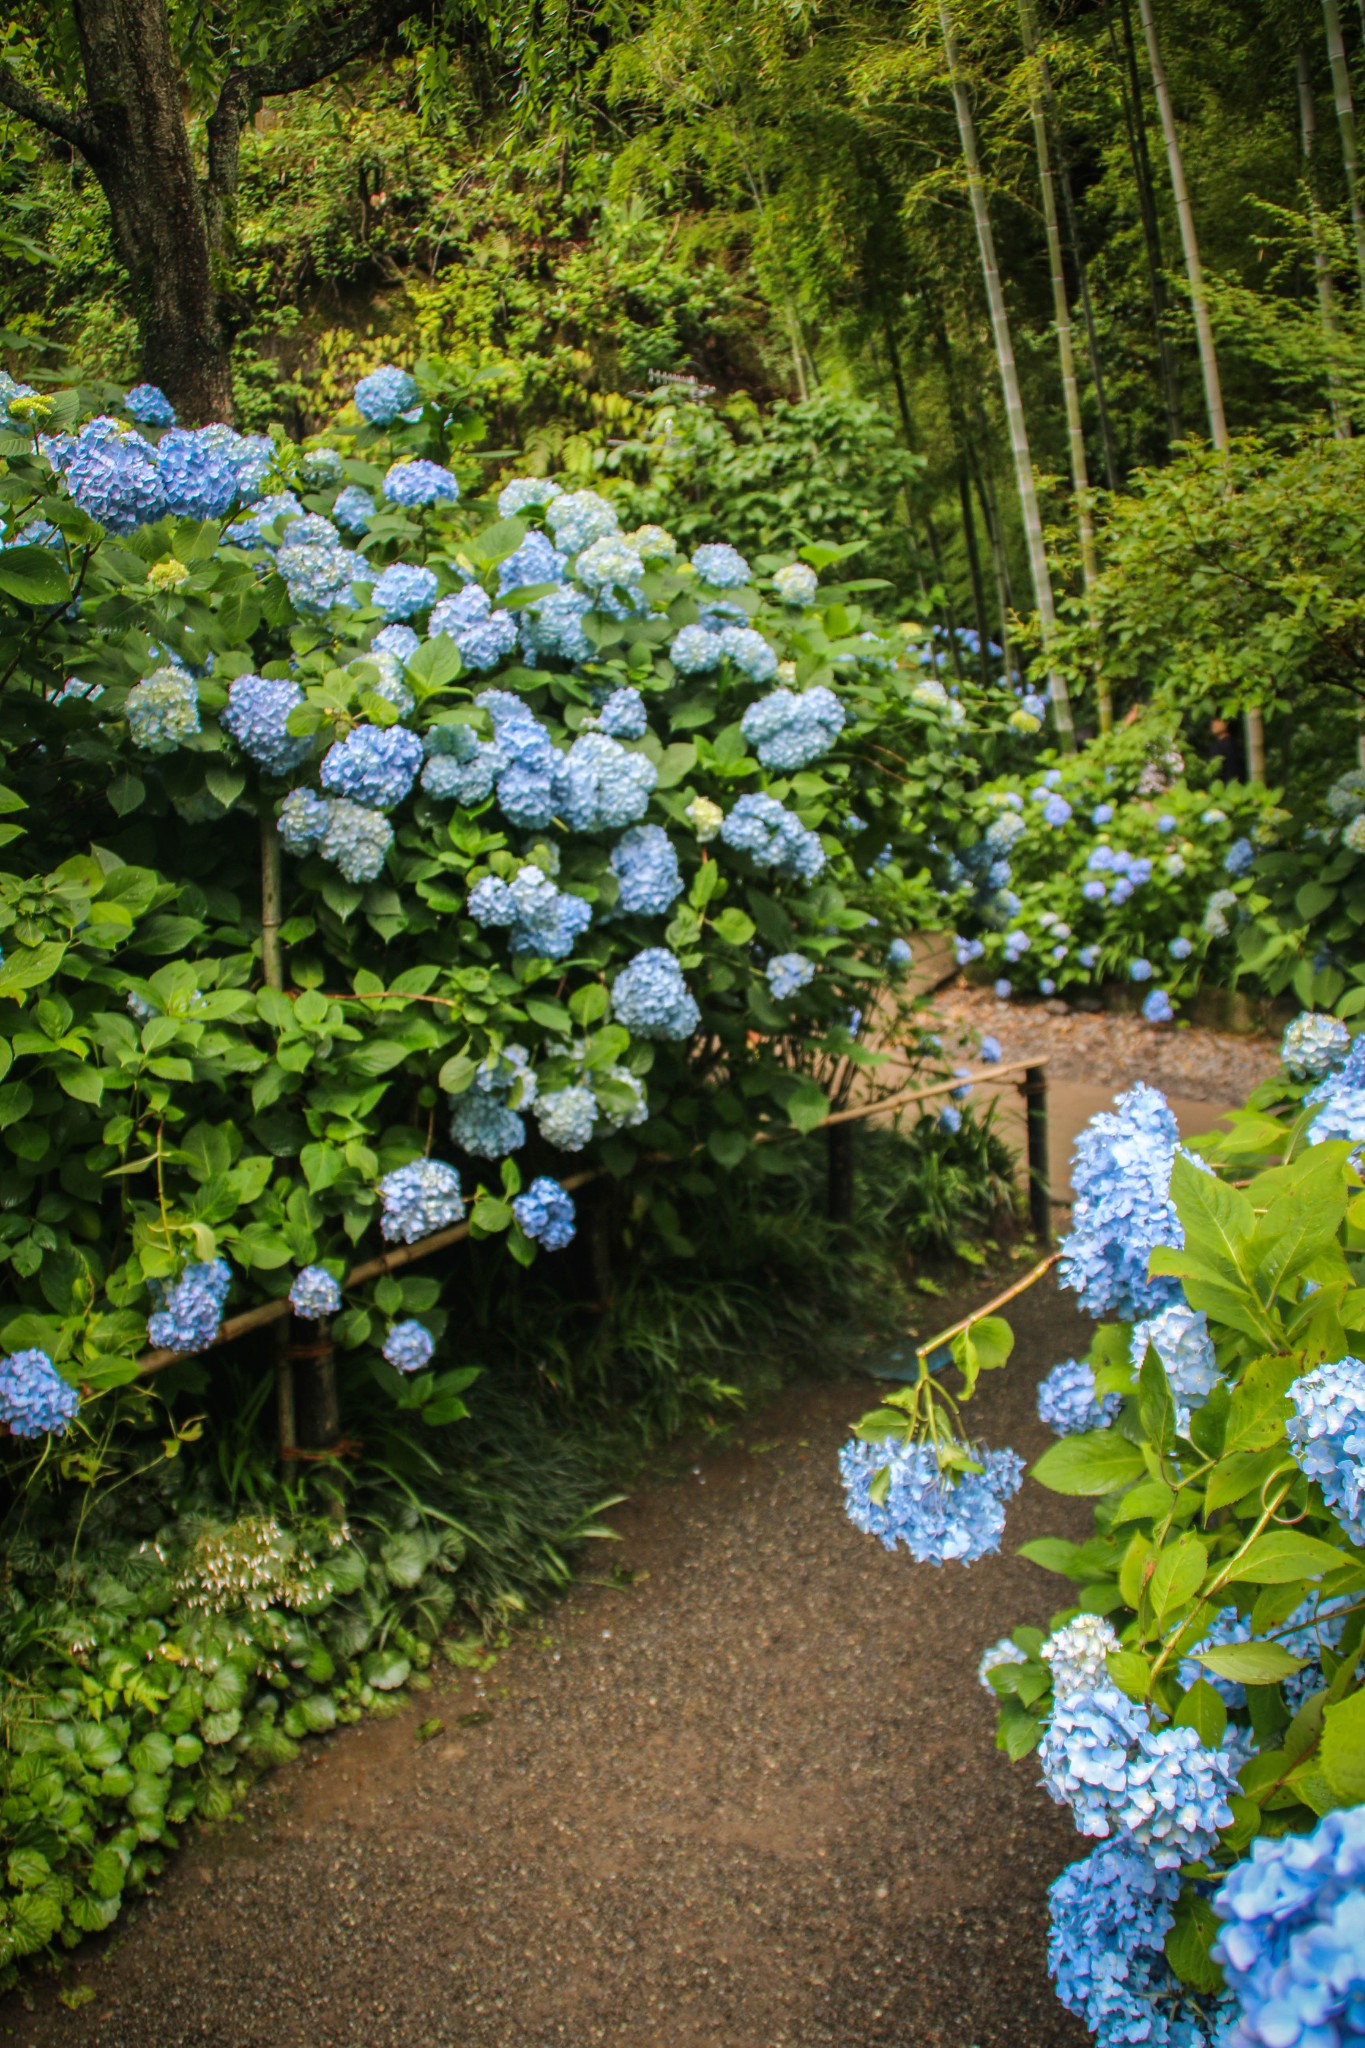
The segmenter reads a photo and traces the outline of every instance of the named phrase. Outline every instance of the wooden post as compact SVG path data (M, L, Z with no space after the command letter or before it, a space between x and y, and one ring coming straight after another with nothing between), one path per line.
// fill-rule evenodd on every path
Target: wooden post
M855 1181L855 1122L848 1121L828 1126L827 1132L828 1171L827 1192L827 1215L831 1222L840 1225L851 1225L854 1219Z
M1035 1236L1044 1247L1050 1246L1052 1239L1051 1202L1049 1178L1047 1084L1045 1068L1031 1065L1026 1071L1022 1091L1025 1098L1026 1138L1030 1222Z

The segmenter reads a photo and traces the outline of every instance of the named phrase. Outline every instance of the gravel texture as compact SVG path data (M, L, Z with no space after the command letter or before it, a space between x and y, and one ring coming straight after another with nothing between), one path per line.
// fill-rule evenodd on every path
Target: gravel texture
M1049 1083L1102 1081L1115 1091L1144 1080L1172 1095L1221 1106L1239 1106L1253 1088L1278 1067L1278 1039L1256 1034L1243 1035L1192 1025L1153 1027L1137 1016L1108 1011L1085 1012L1057 1000L998 1000L990 988L973 986L959 980L937 993L932 1006L945 1027L945 1042L952 1050L951 1032L997 1036L1005 1061L1048 1055Z
M398 1719L346 1730L258 1787L237 1822L200 1833L118 1935L67 1964L67 1990L95 1994L73 2012L40 1983L0 2006L0 2038L49 2048L588 2048L1081 2048L1089 2036L1055 2001L1044 1969L1046 1884L1084 1846L1038 1788L1034 1762L1012 1767L993 1747L993 1713L974 1676L980 1649L1011 1625L1046 1622L1063 1584L1011 1555L937 1570L888 1555L846 1522L834 1459L848 1422L877 1398L872 1381L793 1387L723 1447L675 1461L613 1516L621 1543L591 1553L571 1597L527 1629L482 1680L450 1672ZM1047 1439L1032 1405L1039 1374L1087 1341L1086 1324L1047 1281L1012 1305L1019 1346L1010 1369L987 1379L977 1405L982 1436L1036 1457ZM1009 1513L1008 1548L1044 1531L1085 1534L1089 1510L1028 1485ZM422 1744L416 1730L435 1715L444 1731ZM941 1328L970 1304L943 1301Z

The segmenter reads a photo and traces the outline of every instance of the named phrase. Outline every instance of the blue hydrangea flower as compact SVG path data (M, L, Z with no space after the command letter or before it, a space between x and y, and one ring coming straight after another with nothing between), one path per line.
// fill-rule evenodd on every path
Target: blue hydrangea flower
M537 1091L537 1078L530 1062L530 1056L523 1046L514 1043L504 1046L491 1061L480 1068L472 1085L481 1092L514 1100L519 1108L528 1108L535 1102Z
M229 683L228 703L220 717L222 726L247 755L271 775L284 775L294 770L308 755L312 742L287 731L287 716L305 702L303 689L292 681L245 674Z
M591 920L591 907L584 899L559 890L542 869L528 864L520 869L510 884L495 876L487 876L475 885L469 896L469 913L480 926L509 925L512 951L552 960L568 957Z
M597 1115L597 1105L592 1090L580 1084L540 1094L534 1108L534 1115L542 1138L557 1149L573 1153L584 1149L591 1140Z
M1113 820L1114 812L1113 806L1107 803L1100 803L1094 807L1091 813L1091 823L1096 829L1101 828Z
M1170 1177L1178 1140L1177 1123L1160 1092L1141 1082L1115 1099L1117 1113L1103 1112L1091 1120L1076 1142L1073 1170L1074 1202L1071 1233L1062 1241L1061 1280L1076 1291L1086 1312L1098 1317L1113 1315L1134 1323L1183 1298L1177 1279L1147 1275L1149 1254L1158 1245L1183 1246L1183 1233L1170 1198Z
M534 601L522 615L522 642L524 654L529 662L557 658L572 664L589 660L593 651L582 622L593 607L589 594L568 586L563 586Z
M381 871L394 836L392 826L382 813L344 798L328 801L319 849L323 857L338 867L344 879L357 885L375 880Z
M936 1121L939 1130L951 1136L956 1135L962 1128L962 1112L951 1102L946 1104L939 1110Z
M1129 1842L1103 1845L1067 1867L1050 1887L1048 1965L1061 2003L1091 2029L1099 2048L1207 2048L1218 2026L1171 1970L1164 1951L1180 1886L1178 1874L1161 1869Z
M998 977L993 984L993 992L999 1001L1008 1001L1012 995L1012 982L1006 977Z
M1344 1060L1351 1044L1347 1026L1338 1019L1325 1013L1303 1012L1286 1027L1281 1048L1282 1064L1295 1079L1321 1079Z
M1219 1378L1219 1369L1204 1312L1190 1309L1182 1299L1177 1299L1155 1314L1136 1323L1130 1336L1130 1358L1135 1371L1141 1368L1149 1345L1155 1348L1164 1367L1178 1411L1203 1407Z
M1230 846L1223 860L1224 870L1235 879L1247 873L1253 865L1255 856L1253 844L1248 838L1240 837Z
M125 409L139 424L156 427L173 427L176 422L176 413L169 400L159 387L149 383L142 383L130 389L124 400Z
M479 585L471 582L455 595L444 598L433 608L429 624L432 635L444 633L452 638L466 667L477 672L485 672L497 666L517 645L518 631L515 619L508 610L494 610L488 593Z
M6 372L0 369L0 423L7 425L15 424L11 416L10 408L14 401L21 398L30 398L36 396L35 388L17 381Z
M499 762L497 781L498 803L510 823L526 829L542 829L555 816L560 757L545 731L522 701L503 691L487 691L475 701L492 717Z
M1350 1062L1347 1066L1312 1090L1306 1099L1309 1104L1318 1105L1318 1113L1307 1132L1307 1142L1312 1145L1338 1140L1346 1140L1358 1147L1365 1142L1365 1085L1352 1082Z
M1293 1713L1312 1694L1322 1689L1326 1682L1322 1666L1323 1652L1337 1649L1354 1604L1351 1593L1325 1600L1319 1594L1310 1594L1288 1618L1287 1624L1275 1630L1274 1638L1289 1655L1309 1660L1305 1667L1281 1680L1281 1689L1287 1705Z
M903 972L911 966L913 959L912 948L904 938L896 937L891 940L886 952L885 963L888 970L893 973Z
M319 445L302 452L298 465L299 480L309 489L322 489L341 482L343 467L341 453L328 445Z
M647 716L644 701L638 689L626 685L611 692L596 715L596 727L617 740L632 741L643 739L647 730Z
M1059 827L1069 822L1073 814L1071 805L1060 795L1049 795L1042 808L1042 816L1045 823L1054 828Z
M499 594L504 596L513 591L538 585L560 583L566 568L566 557L556 550L546 535L533 529L514 551L499 564Z
M580 551L574 566L575 578L600 597L619 588L634 594L644 573L644 562L618 532L598 538Z
M691 558L691 565L701 579L715 589L738 588L748 584L751 579L751 571L746 559L734 548L725 542L698 546Z
M1096 1401L1093 1368L1083 1360L1066 1359L1053 1368L1038 1386L1037 1409L1040 1420L1061 1437L1109 1426L1116 1418L1122 1404L1119 1396L1111 1393Z
M422 772L422 788L437 800L452 800L468 807L485 801L491 795L502 758L498 745L481 742L470 727L463 725L437 725L429 728L424 738L428 758Z
M305 617L322 617L334 607L349 601L353 582L371 580L373 573L362 558L344 547L330 522L316 516L289 521L276 554L276 567L284 579L294 608Z
M43 1350L29 1347L0 1359L0 1420L16 1438L32 1438L47 1434L63 1435L79 1410L79 1392L58 1373L50 1357Z
M825 853L817 835L803 826L798 817L766 794L750 794L741 796L721 826L721 839L733 850L747 853L758 867L769 867L792 879L813 881L825 865Z
M690 1037L700 1024L700 1012L684 981L682 970L673 954L664 948L652 947L639 952L618 974L611 990L612 1015L636 1038L677 1041Z
M1103 880L1098 878L1091 878L1082 885L1082 895L1086 900L1094 902L1104 901L1107 896L1107 886Z
M959 935L954 935L954 956L959 966L966 966L981 958L985 950L984 942L978 938L964 938Z
M239 486L235 436L229 427L213 425L194 429L173 428L164 434L155 453L168 510L171 514L203 520L222 518L236 502Z
M1207 1750L1191 1727L1151 1728L1144 1711L1107 1682L1057 1699L1039 1750L1044 1784L1057 1803L1069 1805L1079 1832L1104 1837L1116 1830L1146 1848L1157 1868L1173 1868L1209 1853L1219 1830L1233 1823L1227 1793L1236 1786L1231 1761L1225 1753Z
M391 365L383 365L359 380L354 391L354 401L363 418L372 425L386 426L420 404L419 388L409 373Z
M599 1112L603 1121L613 1130L634 1128L646 1121L648 1114L648 1098L644 1085L637 1075L622 1066L611 1066L597 1076L598 1084L610 1084L598 1101Z
M1294 1413L1286 1427L1292 1452L1304 1473L1319 1485L1328 1506L1353 1544L1365 1545L1365 1361L1350 1356L1320 1366L1293 1382L1288 1394Z
M838 1455L848 1514L855 1527L878 1538L889 1552L902 1543L916 1562L959 1561L967 1565L998 1550L1005 1523L1005 1503L1018 1491L1023 1475L1023 1461L1010 1448L979 1452L980 1472L964 1474L954 1482L940 1471L934 1449L925 1443L873 1445L854 1439ZM885 1500L877 1504L871 1497L872 1482L883 1469L891 1474Z
M301 501L291 492L283 491L261 500L232 521L223 534L223 542L244 548L270 548L272 543L267 530L281 520L304 517Z
M406 1319L390 1325L382 1344L382 1354L388 1363L405 1374L412 1375L425 1369L434 1354L434 1339L424 1325L414 1319Z
M557 546L567 555L576 555L596 541L619 532L619 520L613 507L598 494L588 489L559 494L551 499L546 511L546 519Z
M818 581L816 571L805 564L796 563L786 565L776 571L773 577L774 588L784 603L803 607L812 604L817 593Z
M554 1178L543 1176L535 1178L525 1193L514 1199L511 1205L516 1222L526 1236L550 1251L564 1249L575 1235L575 1208L571 1197Z
M404 666L422 645L420 636L409 626L402 624L391 624L383 627L374 634L371 644L371 652L391 655Z
M107 416L99 416L86 424L77 435L63 465L70 494L81 510L109 531L123 536L162 517L166 510L165 490L155 451L139 434Z
M611 853L611 866L620 886L617 909L625 915L665 916L684 887L676 853L666 832L657 825L637 825L624 832Z
M407 619L429 608L436 598L439 587L437 575L425 566L398 562L385 569L374 582L370 601L389 622Z
M410 790L423 760L423 744L416 734L401 726L382 728L362 723L330 748L321 762L320 780L331 794L376 811L388 811L400 804Z
M1153 971L1151 963L1143 957L1139 957L1132 960L1129 965L1129 977L1135 982L1142 983L1151 979Z
M1055 1702L1079 1693L1093 1692L1096 1687L1107 1682L1107 1657L1120 1648L1119 1639L1111 1623L1104 1617L1082 1612L1052 1632L1040 1648L1040 1657L1050 1670Z
M530 509L543 509L563 494L561 485L547 478L524 477L511 479L501 490L497 503L500 520L515 517Z
M673 665L680 674L687 675L706 673L718 667L724 654L721 632L713 632L699 623L682 626L670 645L669 654Z
M290 1287L289 1300L293 1313L304 1319L322 1321L337 1313L341 1306L342 1296L339 1283L323 1266L311 1265L300 1270Z
M779 665L777 654L760 632L748 626L726 625L720 633L721 653L752 681L758 685L769 681L777 674ZM807 698L818 693L808 691Z
M441 1231L463 1219L465 1212L459 1173L452 1165L424 1157L390 1172L378 1183L382 1206L381 1229L386 1241L410 1244Z
M525 1125L521 1116L483 1090L472 1088L456 1100L451 1114L450 1127L452 1137L462 1149L473 1156L492 1160L503 1158L524 1146L526 1136Z
M847 719L843 707L829 688L820 686L797 695L782 687L750 705L741 719L741 731L764 767L788 772L801 769L828 751L836 741Z
M1179 935L1169 942L1168 951L1171 957L1178 962L1182 962L1190 957L1193 951L1193 946L1191 941L1183 935Z
M815 963L807 957L798 953L786 953L770 957L764 970L773 996L778 1001L790 1000L813 980L816 972Z
M302 855L314 850L320 843L327 828L330 806L326 800L308 789L296 788L288 793L281 806L279 817L280 836L285 849L295 855Z
M352 534L364 533L374 516L375 508L373 497L358 485L348 485L339 492L332 506L332 519L342 531Z
M645 754L632 753L604 732L581 732L557 767L554 808L574 832L587 833L614 830L632 824L644 814L658 779L658 770Z
M1365 2035L1365 1804L1327 1814L1308 1835L1257 1836L1249 1855L1230 1872L1211 1902L1224 1927L1211 1952L1221 1965L1236 2008L1236 2024L1225 2038L1228 2048L1347 2048Z
M1100 950L1097 945L1091 944L1079 949L1076 956L1079 964L1088 972L1093 971L1100 957Z
M1218 890L1211 895L1206 906L1202 922L1204 933L1215 938L1227 938L1229 931L1228 914L1237 908L1238 900L1234 892L1229 890Z
M169 754L201 730L197 684L183 670L168 667L159 669L130 689L125 706L131 740L140 751L155 755Z
M231 1279L230 1268L221 1257L209 1262L189 1262L176 1281L168 1286L158 1281L151 1284L161 1307L148 1319L148 1338L153 1347L188 1354L210 1346L217 1336Z
M979 1661L977 1675L979 1684L994 1698L998 1697L995 1688L989 1683L989 1673L996 1669L1013 1665L1021 1665L1026 1662L1026 1654L1016 1646L1010 1637L1001 1637L984 1651Z
M1002 1058L1002 1050L999 1040L990 1034L981 1039L978 1051L978 1056L981 1062L987 1064L995 1064L1000 1062Z
M460 496L460 487L457 479L449 469L425 459L405 459L391 465L384 478L383 493L390 502L409 509L456 503Z
M1027 835L1028 826L1025 819L1015 811L1007 809L991 821L986 830L984 837L986 845L994 853L1007 856L1020 838Z

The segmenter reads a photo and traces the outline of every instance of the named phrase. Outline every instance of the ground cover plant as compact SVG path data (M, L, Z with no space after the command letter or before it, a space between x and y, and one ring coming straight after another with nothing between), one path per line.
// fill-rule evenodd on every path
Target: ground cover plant
M1060 1998L1103 2043L1343 2043L1358 2037L1365 1951L1359 1937L1365 1866L1365 1433L1365 1368L1360 1361L1364 1043L1328 1014L1303 1013L1285 1033L1283 1070L1210 1135L1184 1147L1160 1092L1140 1083L1089 1125L1077 1145L1073 1225L1061 1248L1061 1277L1100 1324L1086 1359L1062 1361L1040 1386L1039 1414L1060 1436L1031 1474L1044 1488L1095 1500L1095 1536L1085 1543L1037 1538L1021 1554L1071 1583L1049 1632L1021 1627L984 1650L980 1678L999 1705L999 1746L1034 1769L1095 1847L1052 1884L1049 1963ZM854 1523L920 1561L971 1560L998 1547L1023 1464L1011 1450L976 1445L962 1410L980 1372L1005 1365L1012 1342L1007 1322L987 1316L953 1343L964 1386L956 1397L923 1366L918 1383L863 1419L841 1459Z

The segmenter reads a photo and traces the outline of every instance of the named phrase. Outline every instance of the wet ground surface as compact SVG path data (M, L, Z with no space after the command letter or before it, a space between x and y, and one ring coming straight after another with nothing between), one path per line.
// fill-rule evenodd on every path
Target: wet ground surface
M1043 1624L1063 1598L1062 1584L1010 1554L1029 1535L1085 1532L1089 1510L1028 1485L1011 1510L1004 1554L967 1569L916 1567L854 1531L843 1514L835 1457L849 1421L876 1399L872 1382L792 1387L731 1440L658 1476L612 1516L621 1542L594 1552L572 1597L526 1631L481 1683L451 1672L401 1718L345 1731L258 1788L238 1822L200 1833L113 1940L67 1965L66 1988L94 1996L73 2012L44 1984L0 2005L0 2039L53 2048L585 2048L1081 2048L1088 2036L1056 2003L1045 1970L1045 1887L1084 1846L1038 1787L1033 1763L1012 1766L993 1747L993 1709L974 1676L982 1647L1019 1621ZM976 1403L983 1436L1036 1456L1046 1440L1032 1405L1037 1377L1087 1338L1081 1318L1047 1281L1013 1305L1018 1351ZM420 1743L417 1728L435 1716L443 1732ZM967 1303L941 1303L945 1323Z

